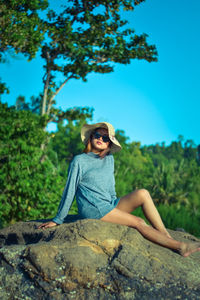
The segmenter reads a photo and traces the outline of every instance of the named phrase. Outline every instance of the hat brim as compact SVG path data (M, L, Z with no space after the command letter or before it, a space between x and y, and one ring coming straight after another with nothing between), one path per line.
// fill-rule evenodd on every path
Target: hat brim
M117 139L115 137L115 132L113 126L109 123L105 122L101 122L99 123L91 124L87 124L83 125L82 129L81 130L81 138L84 144L87 145L87 144L92 132L97 128L104 128L108 130L108 134L110 139L112 143L111 148L111 152L113 153L121 150L122 147L121 146Z

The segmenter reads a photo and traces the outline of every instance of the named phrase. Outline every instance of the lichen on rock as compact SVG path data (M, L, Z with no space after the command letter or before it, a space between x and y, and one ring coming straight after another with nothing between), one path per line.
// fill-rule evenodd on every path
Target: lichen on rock
M200 291L200 253L194 253L189 258L184 258L172 251L152 243L145 239L134 229L121 225L106 223L99 220L80 220L47 229L38 229L39 222L20 222L12 226L0 230L0 299L12 299L88 299L167 299L199 299ZM170 231L171 235L178 240L199 240L189 233Z

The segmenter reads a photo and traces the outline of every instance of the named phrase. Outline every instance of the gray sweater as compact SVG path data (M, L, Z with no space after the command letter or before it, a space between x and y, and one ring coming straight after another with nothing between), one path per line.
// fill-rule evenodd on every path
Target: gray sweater
M112 154L108 155L101 159L98 154L91 152L85 153L75 156L71 162L68 171L68 176L66 184L56 217L52 220L58 224L62 223L67 215L74 198L76 196L79 214L81 218L99 219L108 213L117 205L119 198L116 199L114 173L114 160Z

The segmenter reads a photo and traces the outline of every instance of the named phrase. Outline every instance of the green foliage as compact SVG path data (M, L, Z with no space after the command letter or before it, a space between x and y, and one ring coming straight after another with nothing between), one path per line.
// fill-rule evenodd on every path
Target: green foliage
M176 160L171 160L167 161L163 160L153 171L152 182L151 181L152 187L152 194L156 202L166 204L170 204L174 202L178 202L181 204L188 204L188 198L187 200L188 193L186 192L189 187L187 168L186 168L184 159L182 159L179 164Z
M34 58L38 50L41 45L45 33L44 28L44 22L39 18L38 11L44 10L48 5L48 0L42 0L41 1L35 0L22 0L24 1L14 0L10 1L6 0L1 0L0 3L0 63L5 62L6 53L8 52L22 53L30 59ZM9 92L9 90L5 83L0 81L0 94L7 93Z
M42 1L34 0L31 1L27 0L20 1L18 0L6 1L8 0L1 0L0 7L0 54L10 49L14 49L16 53L22 53L28 56L30 59L34 57L43 39L44 35L44 27L43 22L38 15L38 11L44 10L48 5L48 0L40 0Z
M9 107L5 104L0 104L0 137L1 135L0 145L0 218L2 226L22 220L42 218L52 216L56 213L58 204L61 196L63 182L56 169L47 157L45 159L45 153L40 149L40 145L46 141L48 134L43 129L44 119L27 111L16 111L14 107Z
M73 156L82 152L84 147L80 138L80 130L83 124L92 119L93 109L85 108L76 108L65 111L67 122L59 122L56 133L47 134L42 128L46 122L46 116L41 117L36 114L20 109L26 108L22 98L18 101L19 111L13 107L9 108L4 104L0 104L0 133L1 137L0 146L0 184L1 188L0 205L0 215L2 226L20 220L48 218L55 215L67 177L67 171L69 163ZM117 196L121 197L136 189L144 188L148 189L156 204L166 227L173 229L180 227L195 235L200 236L199 228L200 214L200 174L199 145L197 148L191 140L183 142L183 137L167 146L160 144L141 147L139 142L130 142L124 131L117 130L116 135L122 146L123 150L115 154L115 171ZM69 213L77 214L77 206L75 200ZM144 218L141 209L137 209L134 214ZM48 144L45 151L41 151L41 145Z
M6 91L7 95L9 92L9 90L4 82L1 81L1 77L0 80L0 97L2 93L3 95Z
M183 206L171 205L170 206L166 205L158 205L158 210L164 222L166 227L175 230L179 228L179 229L183 229L187 232L189 232L194 235L200 237L200 230L199 226L200 222L200 213L196 214L198 215L193 215L191 211L187 209Z
M80 131L83 125L92 119L93 109L85 108L80 108L68 109L68 113L66 116L67 120L67 124L63 122L58 123L56 132L51 134L51 140L48 147L48 154L50 158L53 163L57 168L59 167L60 174L66 178L68 166L70 161L72 160L73 156L79 154L83 152L84 146L81 140Z
M146 187L146 188L150 190L154 199L158 204L161 203L170 205L174 203L179 206L184 205L190 210L192 209L195 212L199 210L200 206L199 192L200 190L200 171L198 153L198 147L196 147L192 141L186 141L183 145L183 137L177 142L173 142L168 146L156 144L155 146L146 146L141 148L142 153L146 156L147 154L151 157L153 164L151 179Z
M48 35L51 41L43 47L43 52L42 57L49 60L48 68L56 71L63 72L66 77L71 76L85 80L88 73L95 72L106 73L112 71L114 67L109 62L130 63L131 58L145 59L151 61L156 60L156 51L154 46L149 46L146 41L146 35L136 36L133 29L124 28L128 21L122 19L120 9L133 10L132 1L123 1L114 0L114 1L80 1L68 1L62 12L58 14L51 10L47 13L48 21L46 24L48 31ZM62 65L56 59L61 57L66 58Z
M148 155L145 157L142 153L140 149L141 145L137 142L127 143L128 138L125 135L123 131L117 131L116 134L117 139L119 140L122 146L122 151L115 154L115 169L116 187L116 191L118 196L123 196L138 188L143 188L147 184L148 180L148 175L150 175L150 171L151 161Z
M23 110L30 111L39 115L40 115L41 106L41 102L42 96L41 94L37 97L32 96L30 100L30 102L26 102L25 97L23 96L18 96L16 100L15 106L17 110Z
M199 226L200 220L200 213L194 215L191 211L187 209L183 206L171 205L165 205L161 204L156 206L167 229L168 228L174 230L182 229L198 237L200 237L200 230ZM143 213L141 208L137 208L133 213L135 215L142 218L146 221L147 221Z

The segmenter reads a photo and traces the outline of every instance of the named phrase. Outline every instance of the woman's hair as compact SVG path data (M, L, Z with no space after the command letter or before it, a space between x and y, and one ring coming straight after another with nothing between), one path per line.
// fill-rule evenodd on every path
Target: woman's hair
M89 138L86 146L84 150L83 151L84 153L88 153L92 151L92 147L91 142L92 138L95 133L96 132L100 129L106 129L104 128L98 127L100 128L97 128L93 131L92 132L90 135L90 138ZM108 148L100 152L99 155L102 158L106 157L105 156L109 154L111 149L110 148L112 144L112 143L110 140Z

